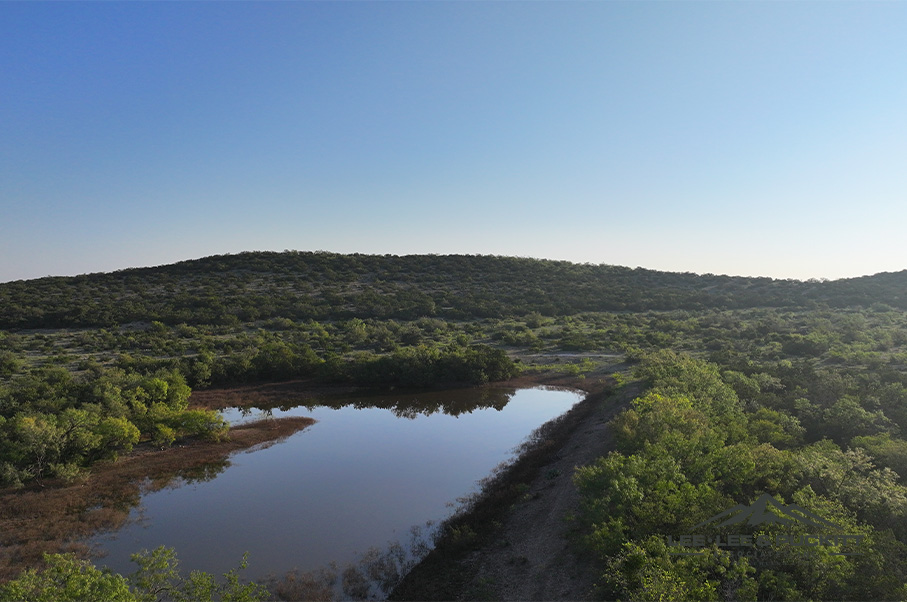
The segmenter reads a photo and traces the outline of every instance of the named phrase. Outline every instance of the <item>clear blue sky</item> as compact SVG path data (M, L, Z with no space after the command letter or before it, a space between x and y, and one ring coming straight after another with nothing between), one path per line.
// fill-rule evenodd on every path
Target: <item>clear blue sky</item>
M453 253L517 255L668 270L798 278L856 276L907 267L907 2L282 2L260 3L166 2L4 3L0 3L0 281L160 264L219 253L287 249L374 253Z

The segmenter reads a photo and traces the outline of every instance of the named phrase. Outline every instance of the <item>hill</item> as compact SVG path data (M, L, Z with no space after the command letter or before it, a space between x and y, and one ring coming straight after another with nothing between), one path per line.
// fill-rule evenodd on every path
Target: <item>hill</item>
M811 308L821 304L831 307L866 306L879 303L907 310L907 271L827 282L674 273L624 267L511 257L460 255L368 255L286 251L214 256L170 265L68 277L52 277L0 284L0 329L110 326L153 320L168 324L233 324L271 318L308 319L385 318L412 319L435 316L456 319L516 316L536 312L550 317L592 311L618 311L732 309L763 307Z

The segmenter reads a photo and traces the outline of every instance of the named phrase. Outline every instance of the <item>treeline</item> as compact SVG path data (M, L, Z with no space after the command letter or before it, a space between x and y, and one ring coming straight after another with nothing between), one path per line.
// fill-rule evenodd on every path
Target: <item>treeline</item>
M503 350L484 345L420 345L395 348L387 354L360 351L345 355L332 352L317 354L306 342L296 342L265 334L250 340L234 351L218 356L207 350L190 357L156 357L122 354L115 361L116 366L132 373L149 374L162 370L170 370L180 373L193 385L200 388L302 378L313 378L326 383L372 386L429 387L440 385L477 385L509 379L518 373L518 368Z
M897 437L901 421L888 418L882 410L869 410L876 402L842 379L829 383L803 367L783 361L773 366L746 366L742 372L665 351L645 355L637 373L650 388L612 422L618 450L577 471L575 481L583 497L582 525L586 547L598 556L602 568L598 593L602 599L685 600L903 599L907 594L907 527L907 490L900 475L890 468L902 459L906 443ZM816 535L816 527L804 523L740 522L733 529L763 543L756 547L701 546L683 555L669 545L668 535L701 534L707 543L724 533L711 518L736 505L748 506L767 493L782 504L795 504L839 526L836 532L862 536L862 541L809 547L789 546L790 537ZM877 384L882 388L904 393L901 383ZM903 413L904 398L889 409Z
M517 367L504 351L483 345L472 345L467 347L455 347L443 350L433 347L421 346L414 348L405 348L386 355L360 357L348 363L337 362L337 380L347 380L362 385L425 387L439 383L454 384L481 384L509 379L518 373Z
M164 447L182 436L222 437L226 427L217 415L187 409L190 388L307 378L358 385L429 387L439 384L476 384L507 379L518 371L509 355L549 368L585 370L598 355L619 354L638 362L649 391L613 423L618 451L579 472L576 480L584 497L585 545L601 559L600 595L607 599L904 599L907 499L907 272L831 282L801 282L680 274L514 258L463 256L374 256L321 253L245 253L140 270L0 284L0 487L53 478L69 478L144 441ZM796 504L865 537L859 556L841 556L834 548L810 555L794 555L782 547L765 550L772 563L712 547L699 556L677 557L656 534L686 533L694 525L736 504L749 505L766 492L784 504Z
M334 355L350 357L360 352L379 354L407 347L465 345L476 342L535 353L556 351L597 352L670 347L735 354L756 362L769 359L814 360L847 372L849 366L898 371L907 361L907 322L904 312L879 307L867 309L829 310L781 310L769 308L728 311L723 310L626 313L588 313L550 318L535 312L506 318L463 321L426 318L410 321L359 319L319 322L278 318L237 327L179 325L171 327L159 322L135 324L114 328L22 332L0 331L0 379L32 366L50 364L81 370L92 361L126 367L137 362L176 367L166 362L177 359L182 365L199 364L199 373L182 370L191 387L205 386L206 379L221 382L219 371L253 375L257 371L266 379L270 365L281 375L296 369L284 367L288 363L312 363L311 352L326 360ZM229 369L219 362L227 357L235 366ZM211 370L215 376L205 377L204 370Z
M504 351L484 345L451 345L444 347L424 345L397 348L388 354L357 352L346 358L330 352L325 359L320 357L306 344L293 344L275 340L257 348L254 355L229 356L215 363L211 371L213 382L219 384L305 377L314 377L329 383L347 383L365 386L429 387L439 385L476 385L510 378L518 373L517 367ZM197 364L189 369L198 372Z
M383 256L293 252L275 253L256 252L212 257L165 266L72 277L53 277L0 284L0 328L106 327L153 320L171 325L190 324L232 325L273 318L297 320L335 320L362 318L411 320L434 316L455 319L499 318L536 312L546 316L563 316L586 312L765 307L868 306L879 303L907 309L907 272L828 282L812 282L672 273L622 267L494 256Z
M272 337L265 339L258 348L218 358L207 352L190 358L179 357L163 358L121 356L113 368L86 361L78 374L51 365L17 373L0 382L0 487L19 486L32 480L50 477L73 479L98 460L115 459L118 453L130 451L136 443L147 440L157 446L170 446L177 437L197 436L214 440L225 436L229 427L215 411L188 409L190 391L187 378L197 385L228 384L311 377L327 382L374 386L429 387L437 385L473 385L508 379L517 373L517 367L503 351L482 345L437 347L423 345L398 349L388 354L360 353L349 359L334 355L322 359L307 344L288 343Z
M142 375L117 369L91 370L77 376L63 369L51 367L39 369L15 376L0 386L0 487L20 486L30 481L51 478L73 479L98 460L115 459L119 453L130 451L139 441L148 441L157 446L170 446L178 437L197 436L216 440L226 435L228 426L216 412L188 409L189 389L181 373L174 371Z

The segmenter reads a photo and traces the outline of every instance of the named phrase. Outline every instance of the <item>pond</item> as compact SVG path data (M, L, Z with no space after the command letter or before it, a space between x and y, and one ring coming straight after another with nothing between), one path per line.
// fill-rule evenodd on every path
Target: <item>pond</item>
M512 458L515 448L540 425L564 413L583 397L579 392L548 388L521 389L487 387L432 392L320 397L307 406L250 411L230 410L223 413L232 423L272 416L311 416L317 423L272 446L240 453L196 477L182 479L169 488L145 494L126 527L115 533L97 537L92 541L104 555L97 563L125 574L136 568L128 559L131 553L164 545L175 549L184 573L196 569L221 574L239 564L245 551L249 553L245 578L256 579L294 569L310 571L334 564L354 563L365 551L394 541L407 542L414 527L435 524L455 511L457 500L478 490L477 482L490 474L497 465Z

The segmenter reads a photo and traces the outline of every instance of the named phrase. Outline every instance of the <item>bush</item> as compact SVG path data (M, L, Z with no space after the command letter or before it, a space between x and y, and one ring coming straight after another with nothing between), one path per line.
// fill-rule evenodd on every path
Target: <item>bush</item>
M171 548L160 547L151 552L145 551L132 555L132 561L138 564L138 570L127 577L97 568L90 563L71 554L44 554L45 569L27 569L15 579L0 586L0 602L92 602L105 601L128 602L154 602L165 599L174 602L212 602L216 600L236 602L259 602L268 598L265 588L254 583L240 583L238 572L246 567L245 557L239 568L225 573L220 583L209 573L194 571L186 578L179 573L177 556Z

